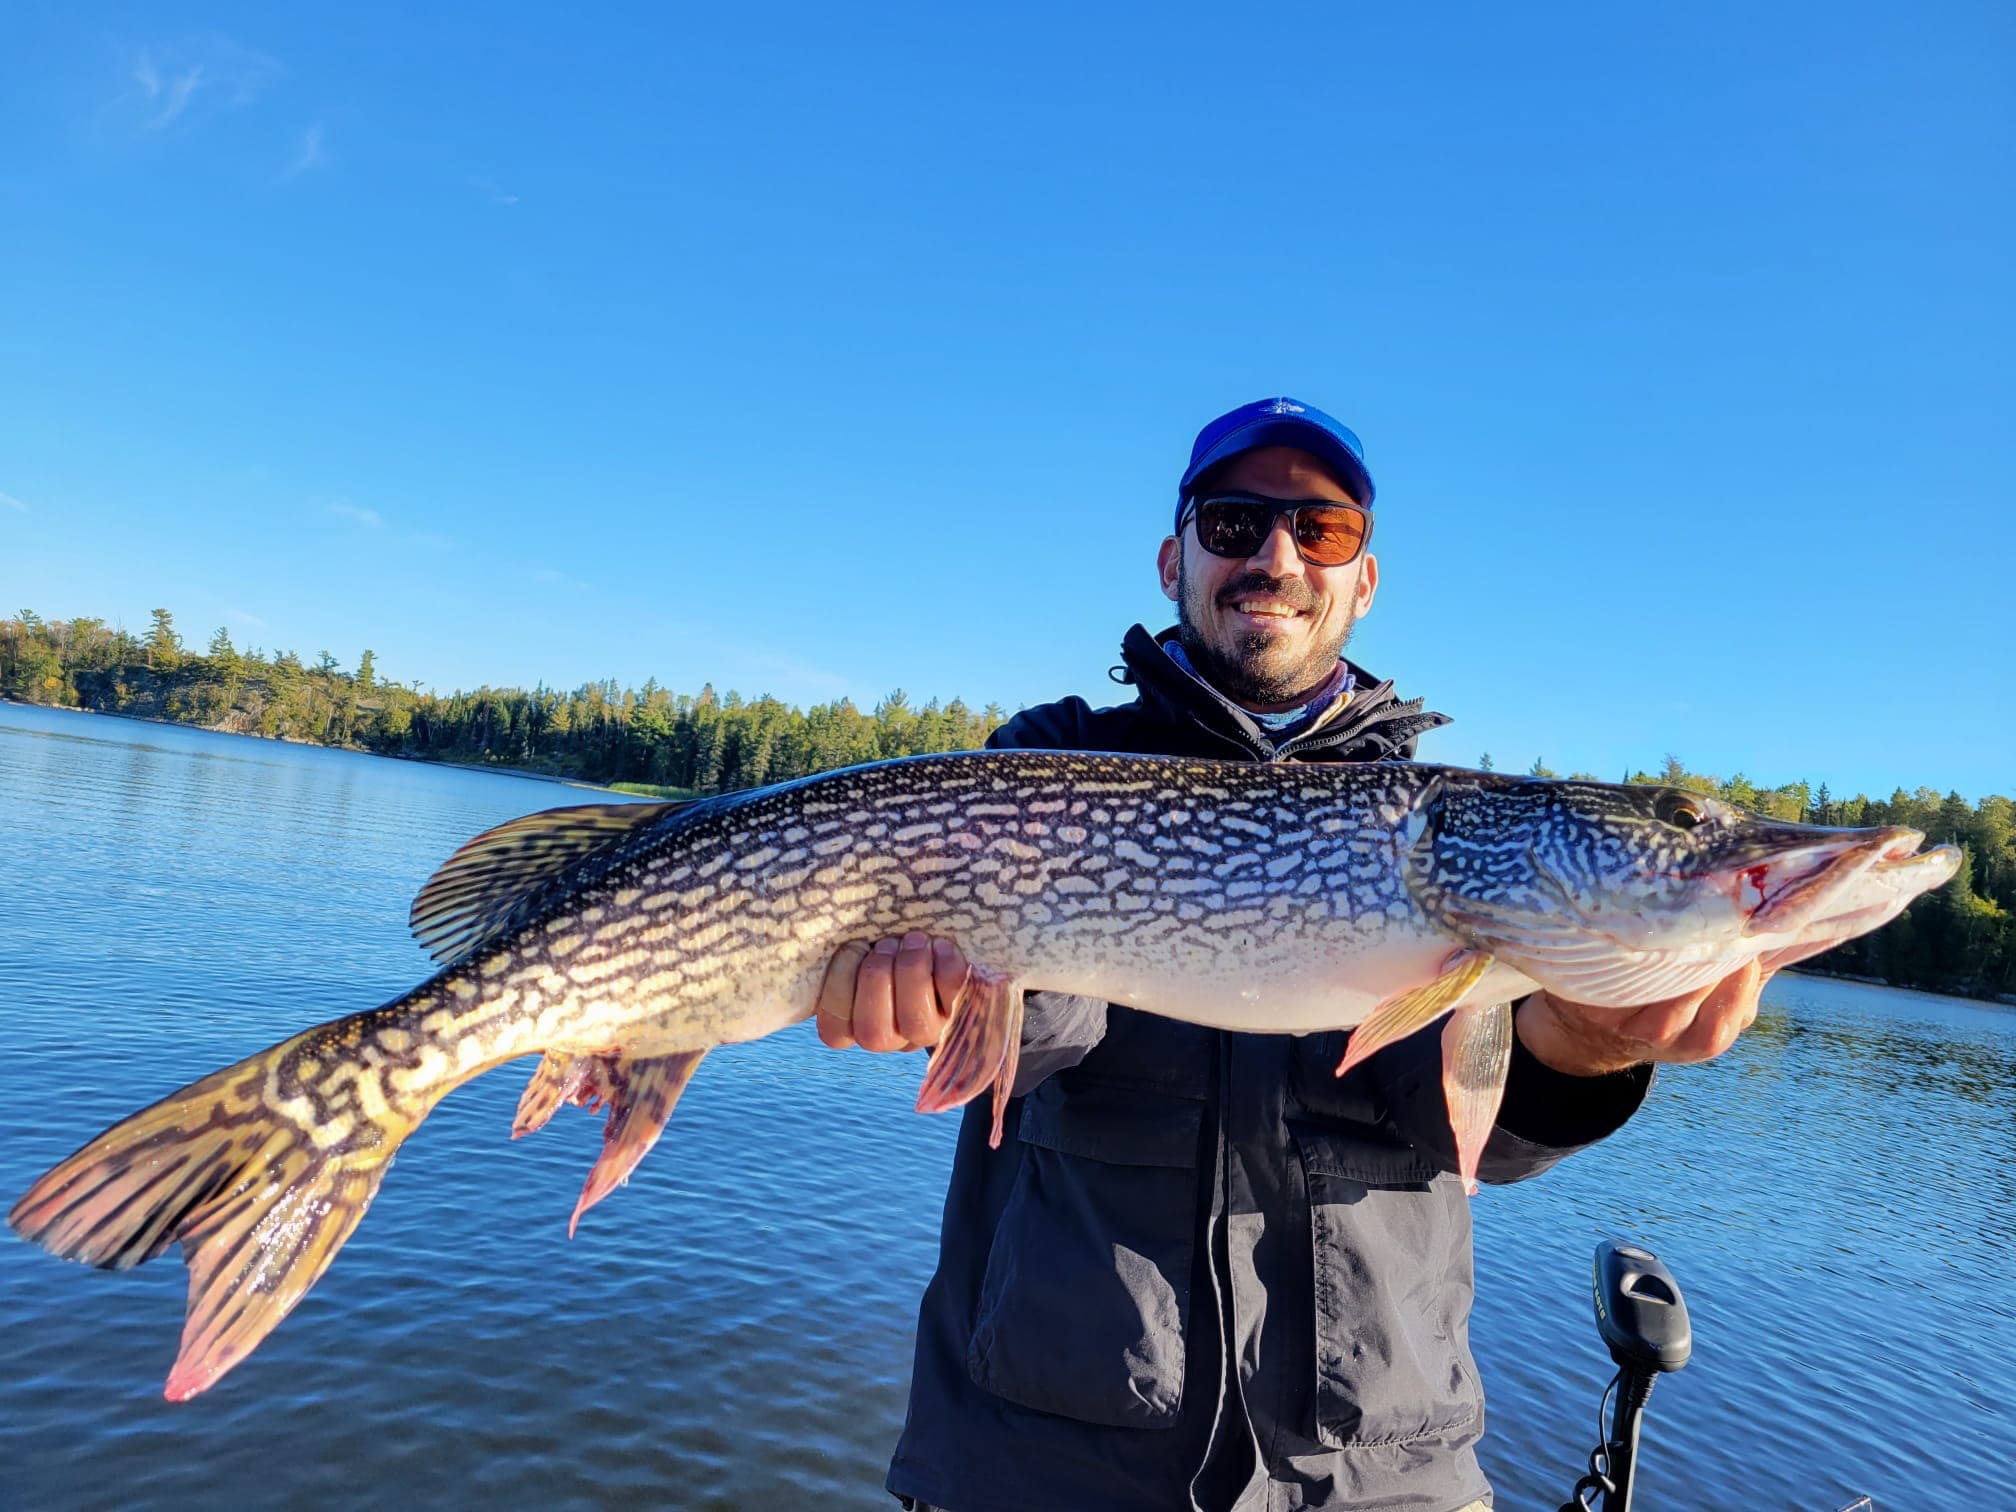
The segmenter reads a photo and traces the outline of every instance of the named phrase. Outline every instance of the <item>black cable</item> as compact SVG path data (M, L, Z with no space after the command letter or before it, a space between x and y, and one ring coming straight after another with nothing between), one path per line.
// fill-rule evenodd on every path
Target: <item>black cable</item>
M1621 1368L1608 1384L1599 1402L1597 1446L1589 1455L1589 1471L1576 1482L1570 1500L1562 1505L1558 1512L1595 1512L1594 1497L1600 1494L1607 1498L1616 1495L1619 1488L1611 1476L1609 1424L1608 1405L1624 1374Z

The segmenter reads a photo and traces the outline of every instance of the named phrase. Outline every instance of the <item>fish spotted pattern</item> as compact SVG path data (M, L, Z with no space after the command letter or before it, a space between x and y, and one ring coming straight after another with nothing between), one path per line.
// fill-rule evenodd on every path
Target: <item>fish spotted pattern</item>
M1078 753L994 752L906 758L697 803L588 805L514 820L466 844L416 898L411 925L444 968L398 1001L312 1029L189 1086L105 1132L36 1182L8 1215L16 1230L60 1255L119 1270L181 1245L191 1274L188 1319L166 1394L191 1397L236 1365L304 1295L364 1214L395 1149L451 1089L510 1058L542 1053L512 1130L529 1134L565 1102L608 1108L603 1148L573 1218L614 1190L652 1146L707 1049L767 1034L809 1016L824 967L839 944L919 930L955 939L976 966L920 1092L919 1108L940 1111L993 1089L997 1127L1013 1074L1025 990L1077 992L1220 1028L1283 1033L1355 1027L1346 1066L1444 1016L1445 1087L1466 1178L1493 1123L1512 1043L1510 1001L1540 985L1587 1004L1629 1007L1717 979L1753 959L1780 965L1878 925L1953 872L1958 855L1905 830L1824 830L1763 820L1676 790L1540 781L1422 765L1269 765Z

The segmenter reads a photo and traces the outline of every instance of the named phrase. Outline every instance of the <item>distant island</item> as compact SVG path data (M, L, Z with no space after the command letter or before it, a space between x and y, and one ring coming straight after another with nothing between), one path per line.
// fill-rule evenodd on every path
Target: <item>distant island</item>
M638 690L598 681L570 691L490 687L441 695L380 677L371 650L347 671L326 651L310 664L293 653L240 649L221 627L201 653L186 648L167 609L155 609L144 637L90 618L51 621L27 610L0 622L0 698L186 723L213 729L412 758L537 772L655 796L687 796L749 788L879 758L977 748L1007 715L996 703L977 710L958 699L915 706L902 691L892 692L866 714L846 698L802 709L765 696L746 701L734 692L675 693L649 680ZM1843 799L1803 780L1774 787L1692 772L1670 755L1657 772L1624 772L1618 781L1680 785L1775 817L1823 825L1904 824L1962 848L1965 860L1951 885L1919 900L1887 928L1839 947L1803 969L1981 997L2016 994L2016 804L2001 794L1969 802L1928 788ZM1558 775L1536 759L1532 775Z

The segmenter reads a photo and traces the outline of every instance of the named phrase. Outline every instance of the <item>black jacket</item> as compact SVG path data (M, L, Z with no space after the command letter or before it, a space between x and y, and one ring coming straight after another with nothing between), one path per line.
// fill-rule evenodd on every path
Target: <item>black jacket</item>
M1488 1490L1471 1448L1482 1430L1482 1391L1466 1342L1473 1278L1468 1207L1457 1176L1440 1085L1439 1025L1335 1078L1346 1035L1270 1036L1212 1030L1078 997L1031 995L1020 1070L1000 1150L989 1150L985 1098L964 1115L944 1212L939 1266L922 1302L909 1412L887 1482L892 1492L960 1512L1269 1512L1308 1507L1457 1509ZM1186 673L1137 625L1122 647L1136 701L1100 711L1075 698L1022 712L995 734L993 747L1104 750L1258 760L1379 760L1411 757L1418 735L1447 721L1365 675L1342 714L1278 748L1251 718ZM1479 1174L1486 1182L1518 1181L1616 1130L1643 1100L1649 1069L1591 1080L1554 1074L1516 1045L1508 1092Z

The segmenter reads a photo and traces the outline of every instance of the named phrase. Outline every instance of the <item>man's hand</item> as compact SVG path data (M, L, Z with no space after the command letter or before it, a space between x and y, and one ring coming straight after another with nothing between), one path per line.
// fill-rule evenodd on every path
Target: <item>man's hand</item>
M855 1046L879 1052L927 1049L937 1046L949 1022L952 1009L968 979L969 965L956 943L914 931L898 939L884 939L872 945L855 941L840 947L830 961L819 992L815 1012L819 1038L831 1048Z
M1761 989L1770 976L1754 961L1717 984L1681 996L1629 1010L1593 1007L1560 1000L1543 990L1532 995L1518 1009L1515 1021L1520 1040L1541 1063L1567 1075L1594 1076L1622 1070L1643 1063L1701 1062L1721 1055L1756 1018Z

